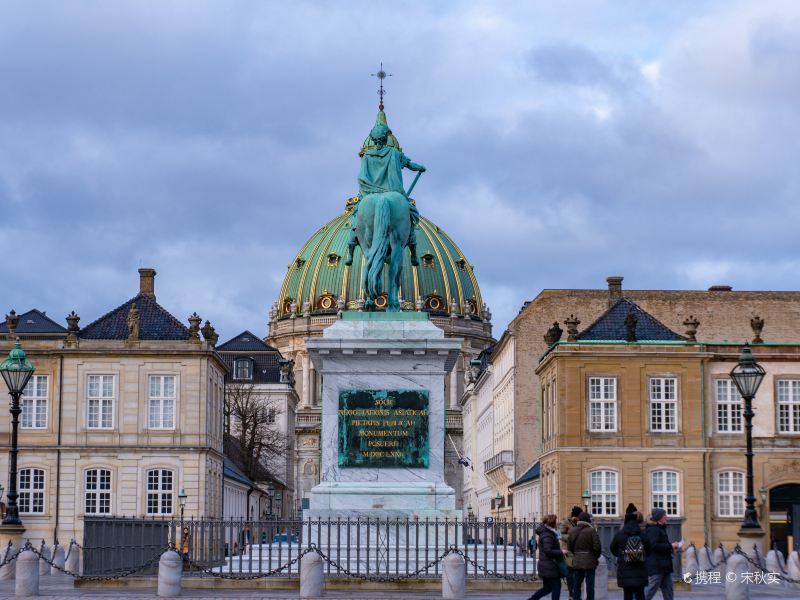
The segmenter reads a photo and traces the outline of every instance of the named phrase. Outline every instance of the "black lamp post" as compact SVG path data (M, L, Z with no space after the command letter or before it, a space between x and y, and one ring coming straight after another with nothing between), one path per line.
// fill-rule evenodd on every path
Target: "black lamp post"
M188 496L185 491L185 488L181 488L178 495L180 510L180 518L182 522L184 518L184 512Z
M33 364L27 359L18 338L7 359L0 364L0 372L7 386L12 399L10 405L11 423L12 427L11 446L9 453L9 474L8 503L5 516L2 522L3 525L21 526L22 522L19 517L17 483L18 428L19 424L19 416L21 412L20 397L35 370Z
M740 530L755 532L761 530L755 506L756 499L754 493L753 470L752 421L754 414L752 406L752 401L765 375L765 370L756 362L749 344L744 344L737 366L731 370L730 375L744 401L744 411L746 442L746 466L747 470L746 479L746 507L743 521Z

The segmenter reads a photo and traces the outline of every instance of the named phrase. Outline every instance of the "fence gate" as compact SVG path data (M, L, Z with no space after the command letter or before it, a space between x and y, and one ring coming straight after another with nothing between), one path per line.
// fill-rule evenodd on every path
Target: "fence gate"
M83 574L88 575L103 575L116 573L143 564L152 558L155 554L165 550L170 541L170 521L130 519L115 517L86 517L84 521L83 556ZM142 573L154 573L155 564L151 570Z

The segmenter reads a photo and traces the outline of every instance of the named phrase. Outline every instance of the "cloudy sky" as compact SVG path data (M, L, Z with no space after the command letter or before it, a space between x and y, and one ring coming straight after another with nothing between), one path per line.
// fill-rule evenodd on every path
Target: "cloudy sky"
M390 124L410 158L429 167L415 191L421 211L450 234L473 264L499 334L523 302L548 287L604 287L607 274L624 274L626 288L700 288L726 283L737 289L798 289L800 202L800 1L762 1L402 2L64 1L0 2L0 226L2 311L41 308L60 321L74 308L86 324L137 293L138 266L156 267L158 301L181 319L196 311L214 322L224 340L246 328L262 334L288 264L311 233L342 210L344 199L355 192L359 145L373 123L377 100L374 73L382 60L391 74L386 104Z

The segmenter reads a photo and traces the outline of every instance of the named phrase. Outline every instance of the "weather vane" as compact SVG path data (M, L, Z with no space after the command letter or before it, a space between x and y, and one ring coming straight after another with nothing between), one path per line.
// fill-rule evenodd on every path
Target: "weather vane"
M391 77L393 74L387 74L383 68L382 62L381 61L379 72L371 74L379 79L380 85L378 93L380 98L379 110L384 110L383 99L384 94L386 93L383 86L383 80L387 77Z

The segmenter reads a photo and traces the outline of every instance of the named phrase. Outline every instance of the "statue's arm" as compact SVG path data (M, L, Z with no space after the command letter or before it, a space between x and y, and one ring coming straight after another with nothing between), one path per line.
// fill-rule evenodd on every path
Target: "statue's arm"
M422 165L412 162L407 156L403 154L402 159L402 166L408 168L413 171L425 172L426 168Z

